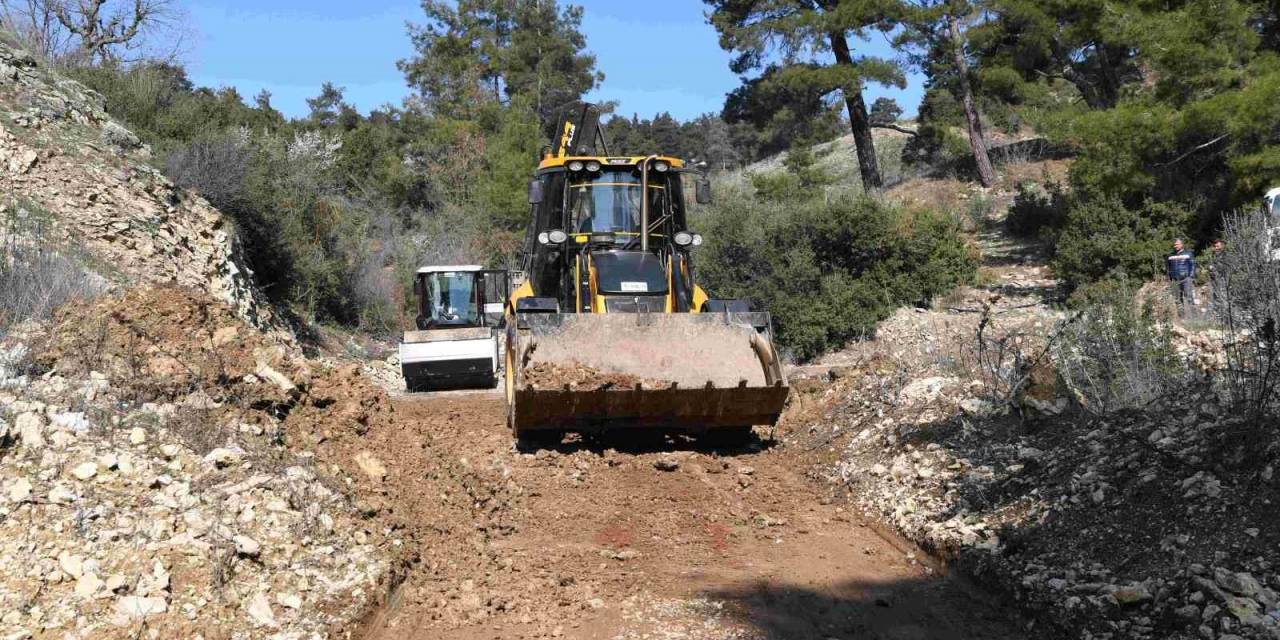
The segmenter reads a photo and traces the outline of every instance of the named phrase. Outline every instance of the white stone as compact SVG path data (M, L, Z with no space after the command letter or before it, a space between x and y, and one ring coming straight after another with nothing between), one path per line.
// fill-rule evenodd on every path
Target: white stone
M256 626L279 627L277 622L269 600L265 592L259 592L246 603L246 610L250 618Z
M58 555L59 568L68 575L74 578L82 577L84 557L65 551Z
M216 468L223 468L239 462L242 457L242 452L231 448L214 448L202 459L206 463L211 464Z
M79 432L88 431L90 424L84 412L64 412L53 415L51 422L54 426L63 429Z
M53 488L49 491L48 497L50 501L56 504L69 504L76 501L78 497L69 487L61 484L55 484Z
M76 466L71 470L71 474L76 478L83 481L93 478L98 473L98 464L95 462L85 462Z
M25 478L20 478L9 486L8 493L8 500L15 503L26 501L30 496L32 491L32 484Z
M277 594L276 599L278 603L287 608L293 609L297 609L301 608L302 602L301 597L296 594L282 592Z
M136 590L140 595L155 596L162 596L166 594L170 585L170 575L160 560L156 560L153 564L152 573L141 576L137 583Z
M43 436L43 431L46 424L44 417L40 414L32 411L19 414L15 419L13 427L25 447L30 448L40 448L46 445Z
M151 615L161 614L167 612L167 602L165 598L156 596L152 597L136 596L122 596L118 601L115 608L118 613L129 618L141 618Z
M106 471L116 469L119 465L119 457L114 453L108 452L99 456L97 461L101 471Z
M254 373L261 378L271 381L275 384L283 391L287 393L296 390L296 385L286 376L264 362L259 362L257 368Z
M996 406L991 402L977 398L966 398L959 403L960 409L966 414L977 417L985 417L995 413Z
M240 535L236 535L233 539L237 553L244 556L253 557L257 556L260 552L261 548L259 543L251 537Z
M74 433L67 431L55 431L50 435L49 440L55 449L65 449L70 445L76 441L76 437Z
M904 402L910 403L931 401L939 396L943 390L958 383L959 379L952 377L931 377L913 381L902 388L900 392L900 396Z
M92 598L105 584L96 574L87 572L80 577L75 586L75 593L80 597L84 599Z

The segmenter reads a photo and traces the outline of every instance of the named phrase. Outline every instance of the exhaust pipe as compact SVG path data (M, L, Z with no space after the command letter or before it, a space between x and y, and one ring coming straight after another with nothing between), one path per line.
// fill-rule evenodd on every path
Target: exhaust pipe
M641 209L641 252L648 252L649 248L649 221L650 217L648 195L648 180L649 166L650 162L658 157L655 153L645 158L641 164L641 184L642 188Z

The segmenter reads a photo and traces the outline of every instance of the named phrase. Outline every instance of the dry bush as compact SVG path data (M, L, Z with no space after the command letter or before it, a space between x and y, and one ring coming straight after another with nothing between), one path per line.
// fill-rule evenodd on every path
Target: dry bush
M249 132L247 128L241 127L211 138L197 140L170 153L166 160L166 173L177 185L197 192L215 206L224 210L233 210L243 204L245 183L251 153Z
M997 312L992 309L992 301L984 301L972 342L962 347L960 355L962 368L983 385L983 399L995 404L997 408L1018 410L1022 407L1025 394L1036 376L1050 361L1050 355L1069 321L1060 322L1045 336L1021 327L1004 330L999 329L994 322Z
M102 286L79 265L83 254L75 248L63 246L51 240L48 228L39 218L37 208L20 204L3 222L0 232L0 336L15 324L25 320L47 318L53 309L73 299L89 298L101 292Z
M1221 381L1237 410L1255 417L1274 412L1280 381L1280 346L1277 342L1277 325L1280 320L1280 263L1275 246L1280 245L1280 238L1261 212L1245 211L1224 216L1222 237L1226 247L1214 256L1209 266L1211 293L1211 312L1221 327L1226 366L1221 372Z
M1069 388L1082 408L1097 416L1128 409L1143 409L1161 399L1185 390L1190 381L1190 368L1174 352L1170 331L1171 321L1163 298L1140 294L1126 283L1109 282L1097 285L1076 299L1081 308L1074 321L1063 326L1063 336L1054 350L1053 359L1060 378Z

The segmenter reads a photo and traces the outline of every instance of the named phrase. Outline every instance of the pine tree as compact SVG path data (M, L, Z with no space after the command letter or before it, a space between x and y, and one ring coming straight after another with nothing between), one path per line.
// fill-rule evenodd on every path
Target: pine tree
M979 181L985 187L993 187L997 178L988 151L983 119L976 96L967 47L968 39L968 24L982 8L968 0L915 0L905 14L906 27L898 43L913 43L923 49L925 53L915 56L917 62L933 80L948 84L962 107L971 151Z
M868 191L878 190L883 183L877 162L869 117L862 93L867 82L904 87L905 79L902 69L891 60L855 55L848 38L864 39L872 30L889 30L894 25L890 20L898 10L898 3L891 0L871 0L860 2L833 0L703 0L712 7L711 21L719 33L721 48L738 54L731 64L733 71L742 73L761 68L772 54L780 53L789 63L810 52L830 53L834 59L833 65L810 59L809 64L791 64L784 67L777 80L819 92L822 96L840 89L847 110L864 188Z
M559 8L555 0L423 0L426 22L409 28L417 55L397 63L428 112L465 121L479 118L487 104L505 106L518 96L525 96L544 122L549 121L561 107L579 99L604 79L595 69L595 57L584 52L586 41L580 30L582 9L574 6Z

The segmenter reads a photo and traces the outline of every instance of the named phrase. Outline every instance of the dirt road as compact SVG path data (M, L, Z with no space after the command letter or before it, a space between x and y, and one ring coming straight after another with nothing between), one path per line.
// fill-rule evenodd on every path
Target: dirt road
M759 441L735 451L705 449L690 441L652 440L624 445L622 440L568 442L554 451L515 453L504 424L499 396L397 397L395 430L366 434L359 446L372 450L388 467L388 477L373 508L407 548L403 583L391 585L386 606L369 617L356 636L372 640L396 638L717 638L801 639L1016 638L1024 636L996 602L953 580L938 578L901 542L883 537L850 513L806 472L812 465L801 452Z

